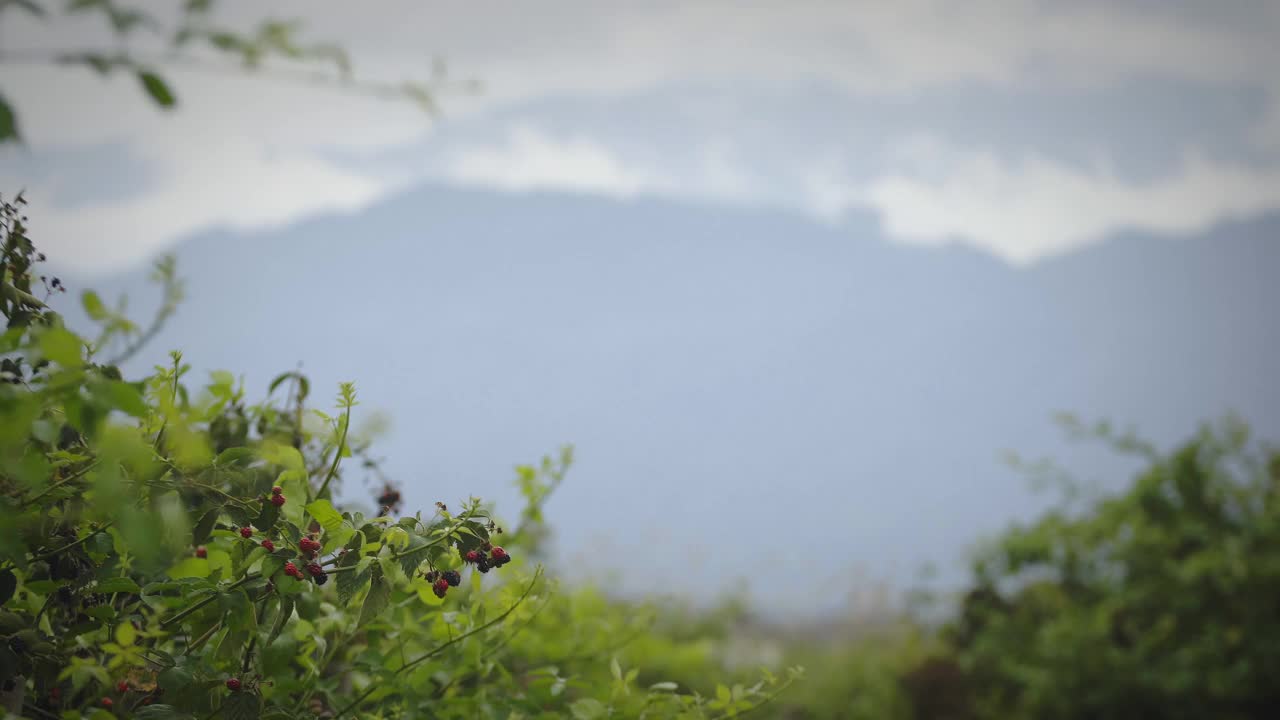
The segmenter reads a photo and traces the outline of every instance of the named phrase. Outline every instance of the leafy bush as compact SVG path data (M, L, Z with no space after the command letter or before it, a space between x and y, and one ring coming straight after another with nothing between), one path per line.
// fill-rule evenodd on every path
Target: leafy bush
M1172 453L1162 454L1128 437L1115 440L1120 449L1141 453L1148 466L1124 494L1097 499L1075 513L1064 507L1027 526L1013 529L978 560L975 582L949 632L955 660L966 678L965 707L956 707L951 717L1036 718L1270 718L1280 704L1280 463L1280 451L1251 443L1244 425L1229 420L1217 428L1208 427Z
M660 677L640 680L640 669L621 665L616 654L647 628L627 608L584 591L556 595L541 566L529 566L545 534L540 507L562 479L572 454L519 470L517 481L528 502L515 531L503 532L489 507L477 499L397 518L400 493L390 484L379 497L380 513L370 518L335 506L333 497L351 457L368 452L348 434L357 401L353 386L342 384L333 415L309 406L310 383L298 372L280 375L256 405L231 373L217 372L197 391L179 352L147 377L126 380L114 361L151 336L89 291L81 295L85 312L98 325L91 341L69 329L46 300L65 291L60 281L37 275L41 256L27 237L21 195L0 212L3 259L0 305L8 327L0 338L0 668L0 707L29 717L250 718L341 717L728 717L765 703L792 680L768 676L755 686L721 686L705 697ZM161 262L156 275L166 288L165 316L182 295L171 262Z

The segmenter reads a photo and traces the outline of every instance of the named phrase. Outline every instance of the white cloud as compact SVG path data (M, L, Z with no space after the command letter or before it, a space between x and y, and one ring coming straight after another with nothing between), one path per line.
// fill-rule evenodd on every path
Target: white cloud
M1172 234L1197 232L1222 219L1261 212L1280 205L1280 169L1257 169L1213 161L1188 153L1176 174L1141 183L1123 181L1102 164L1090 170L1073 169L1033 155L1017 163L1004 163L992 154L951 149L944 170L936 165L921 173L888 174L862 186L814 182L825 190L828 207L864 205L880 211L887 231L900 239L931 244L957 240L968 242L1015 263L1027 263L1101 239L1107 233L1126 227Z
M499 144L463 146L452 152L443 174L448 178L461 184L481 185L511 191L542 189L595 193L616 196L630 196L642 191L655 191L662 188L657 178L625 166L618 156L601 144L585 138L559 140L529 127L519 126L510 130L505 141Z
M138 260L199 229L221 224L248 228L287 222L320 212L361 207L418 178L438 174L458 182L514 190L541 188L626 196L644 193L798 207L830 219L856 203L880 209L890 232L923 242L957 235L1019 263L1073 247L1123 225L1175 231L1194 230L1227 215L1280 206L1274 173L1190 157L1178 173L1143 185L1126 184L1104 167L1084 172L1033 156L1009 165L992 153L924 147L879 169L878 180L850 184L826 158L796 160L798 184L787 182L787 169L765 168L737 149L690 133L685 147L664 157L616 146L604 132L585 137L518 127L490 142L443 148L444 167L422 167L397 177L358 172L325 159L327 153L363 154L411 146L430 135L426 119L411 107L262 81L172 72L181 105L177 113L160 113L147 104L130 76L105 82L83 71L5 68L5 94L21 111L24 131L34 151L119 143L146 161L153 183L132 198L70 210L47 208L37 216L47 241L85 268L105 272ZM910 95L975 85L1011 88L1106 85L1152 77L1259 90L1273 103L1269 119L1260 117L1252 138L1262 147L1280 148L1280 87L1270 69L1280 64L1280 10L1269 6L1257 15L1102 2L1051 3L1034 0L904 0L895 4L798 0L792 3L661 2L639 5L567 0L538 4L496 2L481 10L409 0L392 0L372 12L363 5L280 0L266 14L306 17L314 36L339 39L356 54L357 65L387 80L426 75L431 53L443 54L459 74L481 78L487 91L477 99L445 98L445 109L455 118L535 99L602 97L680 85L786 84L817 79L863 96ZM44 30L7 15L0 45L37 48L105 37L81 22L68 29ZM261 3L220 3L232 20L261 19ZM57 178L30 196L56 200ZM777 145L785 148L791 127L774 127ZM3 188L25 184L0 170Z

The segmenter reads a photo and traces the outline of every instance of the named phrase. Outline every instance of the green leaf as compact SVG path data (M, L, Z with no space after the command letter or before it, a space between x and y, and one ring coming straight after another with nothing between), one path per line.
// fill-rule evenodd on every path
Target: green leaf
M243 447L232 447L220 452L215 461L215 464L222 467L241 465L247 465L254 459L254 452L251 448Z
M190 577L201 578L208 577L211 571L211 567L208 559L191 557L181 561L168 570L168 576L175 579Z
M169 108L174 106L176 102L175 98L165 81L156 74L150 71L140 70L137 75L144 89L156 104L164 108Z
M604 717L607 713L606 708L603 703L593 698L584 698L573 703L570 707L572 717L576 720L593 720Z
M91 290L87 290L82 293L81 302L86 313L92 320L102 320L109 316L104 304L96 293Z
M220 507L208 511L203 515L197 523L193 531L193 544L198 546L204 544L210 535L221 511Z
M622 672L621 667L616 657L612 657L610 664L610 670L611 674L615 680L620 681L622 680Z
M294 605L294 599L290 596L281 596L280 601L281 605L264 646L268 646L278 637L293 613Z
M140 590L139 586L131 579L126 577L114 577L100 581L96 588L96 592L104 594L115 593L138 593Z
M261 510L258 516L252 524L261 531L265 532L274 527L279 518L280 512L280 508L270 502L263 502Z
M258 720L261 711L259 697L253 692L231 692L223 702L223 716L229 720Z
M414 535L409 537L409 542L410 548L398 556L398 560L402 570L407 577L412 578L415 570L426 558L428 543L419 536Z
M391 587L384 581L380 567L375 565L372 575L371 585L362 607L358 625L364 625L382 612L388 606L390 599Z
M10 569L0 570L0 605L5 604L15 593L17 584L17 580L14 572Z
M362 588L370 576L370 569L367 565L363 571L345 571L335 575L339 605L345 607L350 601ZM360 561L360 555L355 552L349 552L340 558L337 567L339 569L356 566Z
M75 367L82 364L83 343L77 336L64 328L54 327L41 334L39 341L40 350L44 357L65 367Z
M2 94L0 96L0 144L12 141L20 141L20 136L18 128L16 115Z
M342 516L336 510L328 500L320 499L306 505L306 509L328 532L334 532L342 526L343 520Z
M128 647L133 645L137 638L137 632L131 622L125 622L117 626L114 637L117 643L123 647Z
M105 384L106 395L113 406L131 416L138 418L144 418L148 413L148 409L144 399L142 388L135 384L119 381L111 381Z

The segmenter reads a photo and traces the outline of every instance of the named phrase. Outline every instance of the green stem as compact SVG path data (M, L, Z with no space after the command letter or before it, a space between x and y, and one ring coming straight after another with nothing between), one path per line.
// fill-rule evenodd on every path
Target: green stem
M63 479L54 483L36 495L20 503L19 508L24 508L47 495L62 486L83 476L99 465L97 459L94 462Z
M323 498L336 472L341 456L342 449L345 445L350 423L351 408L348 405L343 417L343 424L338 443L335 449L335 454L331 465L326 477L317 493L316 498Z
M32 562L42 561L78 546L95 536L109 529L113 524L113 522L108 522L81 538L71 543L33 558Z
M503 621L523 603L541 578L543 571L542 566L538 566L533 578L520 596L514 603L498 616L487 622L442 644L398 669L395 674L403 673L441 653L453 645L471 636L482 632ZM336 720L357 707L376 690L383 686L379 683L372 683L368 689L347 705L333 714Z
M246 584L251 581L260 577L260 573L249 573L240 580L229 586L223 591L215 591L207 597L190 606L176 615L161 621L161 627L168 627L179 622L194 613L198 611L219 597L222 592L233 590Z

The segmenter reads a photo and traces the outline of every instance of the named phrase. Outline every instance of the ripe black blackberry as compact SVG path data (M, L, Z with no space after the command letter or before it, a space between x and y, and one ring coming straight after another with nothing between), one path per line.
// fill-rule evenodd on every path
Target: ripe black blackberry
M441 578L445 580L449 586L457 587L461 581L461 576L459 572L454 570L448 570L441 573Z
M432 570L424 573L424 579L429 582L433 583L440 577L440 573L436 570Z
M486 573L491 569L491 564L489 560L483 556L475 562L475 568L482 573Z

